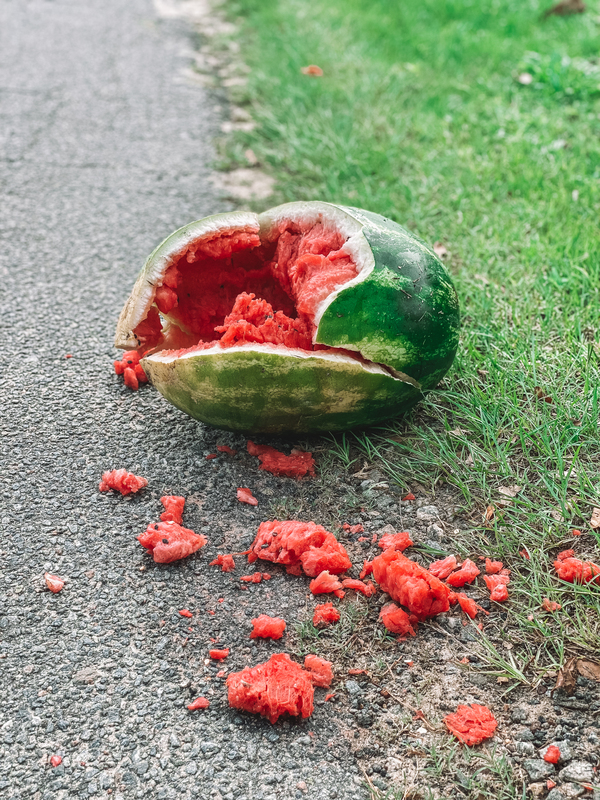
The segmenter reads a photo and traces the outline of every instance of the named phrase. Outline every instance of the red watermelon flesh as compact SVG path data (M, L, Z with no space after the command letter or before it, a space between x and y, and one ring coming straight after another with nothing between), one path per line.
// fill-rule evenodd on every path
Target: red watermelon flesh
M317 626L320 625L328 625L336 622L340 620L340 612L335 608L331 602L320 604L315 607L313 618L313 625Z
M396 550L389 549L373 559L373 575L382 590L386 592L398 603L406 607L420 620L421 620L449 610L449 589L441 581L415 562L407 558L400 552Z
M275 618L261 613L259 617L252 619L253 630L250 634L250 638L265 638L278 639L282 638L286 625L284 618Z
M170 563L188 556L200 549L207 543L206 537L191 530L185 528L174 522L164 522L160 521L154 528L153 524L148 525L147 530L138 536L138 540L151 554L156 563Z
M305 657L304 668L309 671L314 685L321 688L329 688L333 680L332 662L331 662L312 654Z
M352 565L345 549L331 532L313 522L306 523L293 520L280 522L276 520L261 523L247 560L252 563L258 558L292 567L301 567L306 574L313 577L326 570L334 574L339 574L349 569Z
M305 670L285 653L273 654L268 661L252 668L247 667L239 672L233 673L227 678L228 700L231 707L263 715L272 723L276 722L281 715L288 713L294 716L309 717L313 711L314 687L311 673Z
M312 453L295 450L288 456L272 447L264 445L258 445L248 440L247 447L248 453L258 457L260 461L260 469L278 476L295 477L302 477L308 475L314 478L315 472L314 467L315 463Z
M312 343L313 320L317 307L337 287L355 278L358 271L351 257L344 250L344 236L324 224L306 225L303 231L298 224L282 223L279 239L264 246L255 232L235 229L217 234L212 238L194 242L174 257L155 292L154 304L133 332L140 343L139 351L155 350L183 352L206 349L219 342L222 348L248 342L279 344L304 350L329 349ZM347 355L356 356L350 351L344 351Z
M383 606L380 612L380 618L384 625L390 632L404 636L410 635L415 637L415 632L413 625L416 627L416 622L414 617L411 625L411 617L401 608L392 602Z
M469 746L480 744L484 740L493 736L497 726L497 722L492 713L486 706L475 704L469 705L459 705L456 712L448 715L443 720L449 730L460 741Z
M185 503L185 498L180 496L162 496L159 501L164 505L165 511L160 516L161 521L166 522L175 522L181 525L182 521L182 516Z

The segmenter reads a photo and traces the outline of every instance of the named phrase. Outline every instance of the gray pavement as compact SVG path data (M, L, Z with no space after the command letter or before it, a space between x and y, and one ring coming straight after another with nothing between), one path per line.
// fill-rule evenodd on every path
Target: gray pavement
M216 553L247 546L257 529L259 513L235 502L235 489L254 468L254 492L284 493L284 484L258 475L249 458L205 460L218 442L243 447L243 438L208 430L171 408L149 387L132 394L112 372L114 322L147 253L176 226L228 207L209 187L211 143L219 122L213 110L220 98L180 79L193 33L183 21L158 19L149 0L0 0L0 264L2 308L1 438L0 651L0 796L7 799L112 798L361 798L357 770L330 705L318 707L312 720L271 724L228 709L223 683L206 659L211 637L232 648L228 669L263 660L276 646L244 643L256 611L297 613L285 575L241 593L238 579L207 566ZM134 537L160 514L159 497L167 491L189 497L183 523L210 538L206 550L179 564L160 568L148 559ZM102 471L123 466L148 478L150 486L133 499L98 494L97 485ZM56 596L46 590L42 576L46 570L67 578L64 590ZM184 706L200 693L211 699L209 711L189 713ZM181 607L195 612L191 621L177 615ZM62 765L50 767L50 755L62 756Z

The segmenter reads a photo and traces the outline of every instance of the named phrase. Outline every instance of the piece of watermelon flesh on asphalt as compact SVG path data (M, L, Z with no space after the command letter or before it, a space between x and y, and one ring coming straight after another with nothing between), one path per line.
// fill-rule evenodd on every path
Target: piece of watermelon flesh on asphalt
M437 615L449 609L449 598L450 590L441 581L415 562L405 557L400 551L389 549L373 559L373 576L381 589L389 594L394 601L405 607L420 620Z
M206 545L207 539L201 534L197 534L193 531L185 528L174 522L164 522L160 521L155 528L153 524L148 525L147 529L137 537L139 542L149 551L156 563L170 563L185 558Z
M261 614L256 618L252 619L253 630L250 634L250 639L259 638L265 638L278 639L282 638L284 631L286 627L286 623L284 619Z
M348 570L352 565L345 549L337 540L333 534L321 526L311 522L306 523L293 520L283 521L274 520L261 523L247 560L252 563L258 558L285 565L289 568L300 567L309 577L315 577L325 570L333 574L340 574ZM298 569L295 574L301 574Z
M230 674L226 682L228 689L228 700L231 707L263 715L272 723L276 722L281 715L288 713L294 716L308 717L313 713L314 687L311 673L305 670L285 653L273 654L268 661L252 668L247 667L239 672Z
M344 235L321 222L301 230L296 223L281 223L279 236L275 241L263 244L255 231L232 228L192 243L174 257L154 290L154 295L144 317L132 331L139 344L137 351L178 355L210 348L216 344L226 348L245 343L269 343L306 351L335 350L313 343L314 320L318 307L330 294L360 274L350 255L344 251ZM346 349L338 351L362 361L358 353Z

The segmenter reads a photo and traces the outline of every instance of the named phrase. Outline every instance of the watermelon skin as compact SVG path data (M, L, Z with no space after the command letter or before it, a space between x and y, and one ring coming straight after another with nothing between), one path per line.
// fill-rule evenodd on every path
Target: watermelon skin
M460 319L456 292L442 263L418 237L386 218L364 210L320 202L298 202L277 207L257 216L246 212L216 215L193 223L170 235L149 257L120 318L115 341L116 347L144 349L133 330L151 309L155 290L172 258L202 236L235 228L259 235L263 242L274 242L278 235L278 226L283 220L326 221L343 233L359 271L358 277L335 289L315 311L314 343L359 353L365 361L323 351L297 351L274 345L246 345L227 348L217 346L180 356L155 352L141 361L148 378L168 401L195 418L225 430L272 434L318 433L378 424L410 409L441 380L451 365L458 345Z
M322 316L318 327L317 342L334 347L358 349L365 358L411 376L425 390L434 388L451 366L458 348L460 324L458 297L447 271L435 254L421 239L398 224L374 213L350 207L339 207L363 224L363 233L369 245L375 261L373 272L363 282L341 291Z
M317 433L373 424L413 406L423 395L413 386L382 372L368 372L360 362L348 358L341 360L328 359L315 353L295 357L283 350L245 347L221 349L210 355L205 352L164 363L158 355L143 359L143 366L153 384L168 401L195 418L225 430L270 433L302 432Z

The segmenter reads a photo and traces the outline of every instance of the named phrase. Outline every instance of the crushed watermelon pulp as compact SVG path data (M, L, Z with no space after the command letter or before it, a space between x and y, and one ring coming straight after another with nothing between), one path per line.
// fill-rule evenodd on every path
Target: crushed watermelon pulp
M347 283L359 274L349 253L344 250L345 239L339 232L322 224L281 222L277 240L263 243L255 231L234 228L192 242L181 252L174 256L156 288L153 305L134 330L140 353L149 351L178 356L218 345L225 348L248 343L266 343L310 351L327 348L313 344L314 318L318 306L338 287ZM359 357L354 353L344 351L347 355Z

